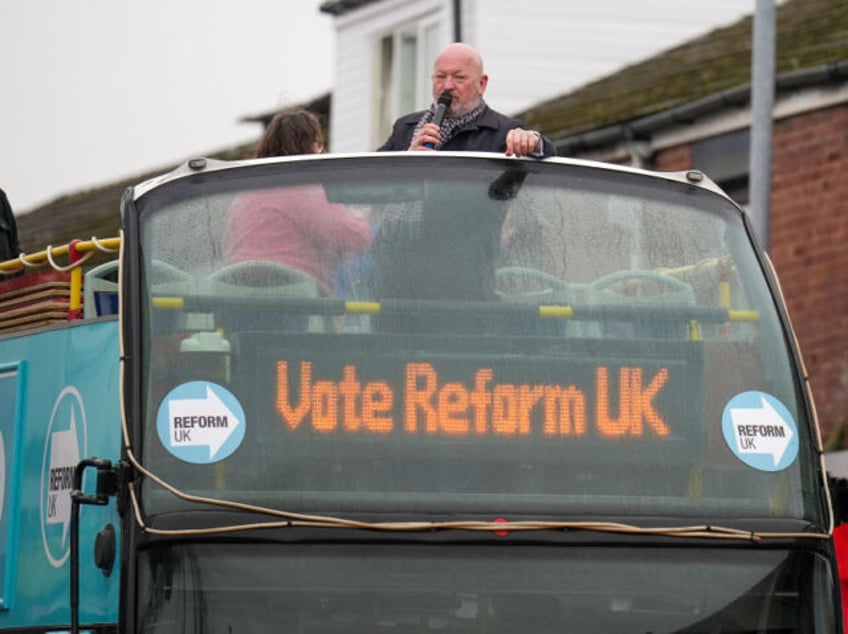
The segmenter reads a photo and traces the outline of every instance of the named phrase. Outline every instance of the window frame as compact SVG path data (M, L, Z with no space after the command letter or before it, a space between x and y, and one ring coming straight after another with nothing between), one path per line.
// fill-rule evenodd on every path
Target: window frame
M376 36L373 45L373 58L372 131L371 145L378 146L389 134L393 123L399 116L428 107L431 94L431 66L437 54L440 43L440 23L436 13L432 12L413 20L405 22ZM403 81L402 67L410 65L406 56L409 50L414 76L411 80ZM404 49L410 42L413 49Z

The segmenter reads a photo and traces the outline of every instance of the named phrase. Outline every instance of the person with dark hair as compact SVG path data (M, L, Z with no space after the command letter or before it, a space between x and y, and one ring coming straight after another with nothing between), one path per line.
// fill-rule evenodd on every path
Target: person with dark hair
M508 117L490 108L482 98L489 80L484 71L482 58L475 49L465 43L453 43L444 49L436 58L431 79L433 101L429 109L402 116L395 122L390 136L377 151L428 150L478 151L504 153L509 156L554 156L555 152L552 143L537 131L527 130L521 121ZM443 120L434 122L441 98L446 92L451 98Z
M227 264L256 260L276 262L295 268L313 277L322 293L329 295L334 290L336 269L345 256L362 253L368 248L371 232L368 219L352 214L345 206L328 201L324 188L319 185L268 189L244 193L235 198L229 210L227 229L224 240L224 259ZM278 113L271 121L257 147L256 156L262 158L323 152L324 144L319 119L312 113L301 108Z
M21 252L18 235L16 220L10 203L5 192L0 188L0 261L5 261L13 259L19 256ZM19 274L23 271L16 271L13 273L6 272L0 277L0 281Z
M324 148L323 137L319 120L316 115L309 111L297 108L279 113L273 117L257 146L255 154L257 158L304 154L311 153L322 153Z

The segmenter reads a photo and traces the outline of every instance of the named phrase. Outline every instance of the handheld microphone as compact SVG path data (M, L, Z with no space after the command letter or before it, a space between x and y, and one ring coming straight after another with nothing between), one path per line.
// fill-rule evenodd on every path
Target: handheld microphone
M447 111L451 104L452 100L452 96L450 92L446 91L441 93L437 100L437 104L432 122L436 125L440 127ZM432 149L434 148L434 143L426 143L425 147Z

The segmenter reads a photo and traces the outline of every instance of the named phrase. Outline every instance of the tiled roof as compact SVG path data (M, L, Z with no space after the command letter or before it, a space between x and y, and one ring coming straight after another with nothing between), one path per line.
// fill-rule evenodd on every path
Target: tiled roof
M530 127L542 130L554 141L575 134L645 117L750 83L753 20L750 16L735 24L716 30L652 58L632 65L574 91L541 103L517 115ZM777 75L834 64L848 59L848 0L788 0L777 8L775 71Z
M294 107L302 107L316 114L320 118L325 125L329 120L331 104L331 93L325 93L309 101L299 104ZM271 120L282 109L278 108L271 111L268 111L253 115L242 117L241 121L248 122L257 122L262 124L263 128L267 126Z
M123 191L127 188L174 169L178 164L172 164L155 171L151 171L99 187L62 196L28 213L17 217L21 245L25 252L40 251L48 245L64 245L75 239L87 240L92 237L103 238L118 236L120 226L119 207ZM204 155L209 157L226 160L237 160L253 157L256 145L255 141ZM330 94L328 93L300 105L317 113L324 121L328 120L330 104ZM243 118L244 121L267 124L277 111L273 111Z
M320 11L329 14L338 16L361 7L368 4L379 1L380 0L329 0L322 3L319 8Z
M88 240L93 236L99 239L119 236L120 226L120 200L125 189L176 168L176 164L130 178L60 197L28 213L16 217L21 245L24 252L34 252L42 250L49 245L57 246L67 244L74 239ZM213 158L232 160L248 158L253 154L255 142L206 155Z

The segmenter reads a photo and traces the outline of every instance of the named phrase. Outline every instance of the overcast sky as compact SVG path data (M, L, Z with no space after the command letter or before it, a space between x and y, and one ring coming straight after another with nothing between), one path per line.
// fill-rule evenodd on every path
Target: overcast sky
M63 195L171 165L198 153L211 152L259 137L259 124L238 123L240 118L299 103L330 91L334 40L331 16L319 12L319 0L0 0L0 183L18 214Z
M0 188L4 188L18 215L64 195L169 167L186 159L256 140L261 132L258 124L240 123L241 118L308 101L331 90L335 40L332 17L319 11L321 0L0 0ZM667 47L753 12L756 0L626 0L641 3L647 17L678 26L680 35L663 42L646 42L645 55L659 53L654 47ZM619 55L621 65L637 61L623 51L605 51L605 57ZM595 77L571 77L578 85Z

